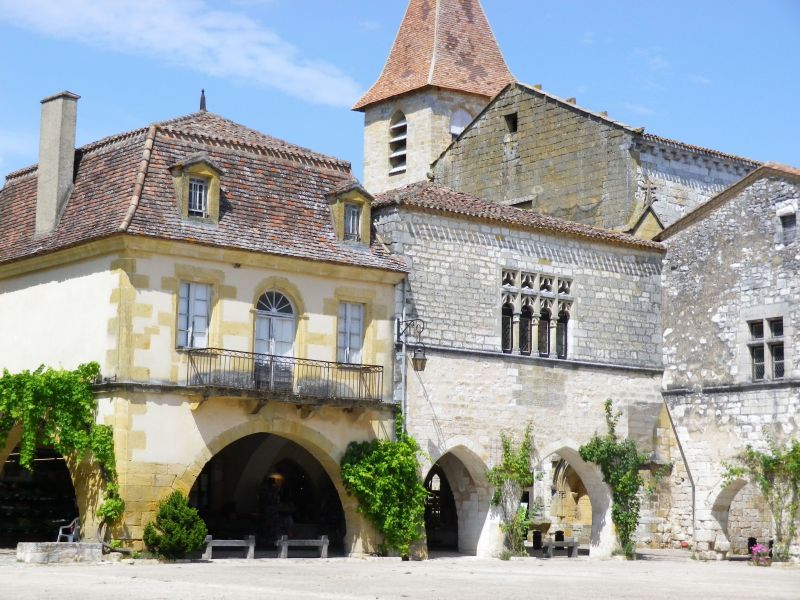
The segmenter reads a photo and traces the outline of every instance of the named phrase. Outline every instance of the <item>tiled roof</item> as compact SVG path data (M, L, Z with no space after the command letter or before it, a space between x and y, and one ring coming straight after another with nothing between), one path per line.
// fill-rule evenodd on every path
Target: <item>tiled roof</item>
M403 20L381 75L373 86L354 106L354 110L362 110L369 105L392 97L429 86L458 90L491 98L514 79L505 62L479 1L475 0L410 0Z
M37 184L35 166L10 174L0 194L0 264L122 233L144 236L393 271L406 271L404 265L376 242L369 247L340 241L335 236L326 195L353 180L349 163L307 150L242 126L214 114L203 112L104 139L77 150L74 188L54 232L34 239ZM201 151L221 170L220 217L217 226L181 219L169 167Z
M501 223L522 228L586 239L597 242L636 247L649 250L664 251L664 246L655 242L639 239L624 233L594 227L543 215L534 212L492 202L439 185L428 182L419 182L400 188L388 191L378 195L372 205L374 211L393 206L406 206L439 213L460 215L481 220Z
M665 240L693 224L703 219L715 210L744 189L760 179L767 177L776 177L790 180L800 183L800 169L778 163L771 162L763 164L729 187L688 213L655 236L660 241Z

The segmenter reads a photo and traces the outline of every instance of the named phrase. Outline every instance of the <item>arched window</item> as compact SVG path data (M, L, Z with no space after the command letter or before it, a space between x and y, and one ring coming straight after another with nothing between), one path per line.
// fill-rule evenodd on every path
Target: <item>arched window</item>
M295 316L293 307L288 298L279 292L269 291L260 296L256 305L254 344L254 351L256 355L254 362L254 377L256 389L267 389L275 391L284 391L292 389L293 375L293 345L295 333Z
M472 122L473 118L465 109L456 109L451 116L450 130L451 134L451 139L454 140L463 132L467 125Z
M543 309L540 314L538 326L538 349L540 357L549 357L550 351L550 331L551 313L549 309Z
M564 360L567 356L567 334L569 317L569 313L565 311L560 311L558 317L556 328L556 345L557 357Z
M520 353L524 355L530 355L532 350L532 333L533 317L534 315L532 306L526 305L521 309L519 324L519 341Z
M509 303L505 303L502 307L502 314L501 337L502 351L505 353L511 353L513 348L513 305Z
M289 357L293 356L293 345L295 330L295 319L294 310L290 301L282 293L270 291L263 294L259 299L256 306L254 351L259 354L266 354Z
M406 116L399 111L394 114L390 122L389 129L389 175L404 173L406 169L407 133L408 130Z

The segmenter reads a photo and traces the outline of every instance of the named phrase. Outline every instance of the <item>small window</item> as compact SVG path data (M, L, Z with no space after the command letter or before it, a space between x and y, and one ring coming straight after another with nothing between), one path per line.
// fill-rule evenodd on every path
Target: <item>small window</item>
M551 314L549 310L542 310L540 316L538 327L538 351L540 357L549 357L550 351L550 330Z
M204 217L208 217L208 181L198 178L190 178L189 185L189 195L188 212L189 216Z
M353 364L360 364L362 360L362 352L364 333L364 304L342 302L339 307L337 357L338 363Z
M177 346L181 348L203 348L208 347L208 329L210 310L210 285L195 283L181 283L179 292Z
M754 381L762 381L765 377L765 357L763 345L759 345L750 347L752 367L752 377Z
M569 314L563 311L559 313L556 329L556 351L558 359L566 359L567 355L567 337Z
M501 337L502 351L505 353L511 353L513 349L513 306L509 303L505 303L502 307Z
M774 338L778 338L783 337L784 334L783 319L781 318L767 320L768 322L770 332L770 336Z
M782 244L787 245L793 243L796 238L796 215L793 213L780 216L782 231Z
M406 169L407 139L407 134L408 130L406 116L401 112L397 112L390 121L389 134L389 175L393 175L405 173Z
M360 241L360 233L361 207L355 204L345 204L344 237L345 240Z
M513 113L504 115L505 122L508 133L516 133L518 129L518 118L517 113Z
M770 350L772 366L772 375L773 379L782 379L785 373L784 366L784 343L774 343L769 346Z
M519 334L520 354L526 355L530 355L532 350L533 309L529 306L522 307L519 323Z
M764 332L763 321L759 320L759 321L748 322L751 338L753 340L762 340L764 337Z

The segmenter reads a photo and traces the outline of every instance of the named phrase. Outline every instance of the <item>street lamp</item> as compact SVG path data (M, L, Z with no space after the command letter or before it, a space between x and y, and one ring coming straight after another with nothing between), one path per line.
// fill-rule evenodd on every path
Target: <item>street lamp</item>
M413 369L417 372L421 372L425 370L427 359L424 345L421 341L421 335L425 328L425 322L421 319L411 319L402 321L398 319L397 326L397 341L406 345L407 335L410 329L417 337L417 342L413 347L413 351L411 359Z

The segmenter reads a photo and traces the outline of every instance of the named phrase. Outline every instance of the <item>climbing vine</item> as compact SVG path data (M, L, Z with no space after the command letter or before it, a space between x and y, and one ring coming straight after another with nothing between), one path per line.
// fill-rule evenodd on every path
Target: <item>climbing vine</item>
M794 439L784 446L780 445L773 436L767 434L768 449L765 453L748 445L738 457L736 465L725 465L726 470L724 474L725 483L730 484L736 479L742 478L748 480L760 489L770 509L775 525L775 543L774 554L776 560L788 560L790 555L790 546L797 533L797 520L800 507L800 441Z
M640 500L638 494L644 483L639 471L641 466L648 460L647 456L640 454L631 439L619 440L616 434L616 429L621 413L613 413L612 402L609 398L604 405L605 416L608 432L602 436L595 434L588 443L580 447L579 454L583 460L597 464L600 468L605 482L611 489L613 503L612 510L612 519L622 551L629 558L635 558L635 544L634 535L639 522L640 510Z
M500 509L501 529L505 536L505 552L517 556L526 555L524 541L531 523L527 514L537 512L535 508L528 510L520 504L523 489L532 485L534 480L531 465L533 450L532 425L528 424L525 429L521 443L515 449L512 437L501 432L502 458L500 463L487 471L487 478L494 491L490 503Z
M420 478L420 467L418 459L420 448L416 441L404 431L401 416L397 416L395 425L396 433L394 441L378 439L366 442L350 442L341 461L341 475L346 490L358 499L360 512L384 535L384 550L393 549L402 556L407 556L411 542L421 539L424 529L425 502L427 493Z
M106 499L98 510L98 515L109 523L117 521L122 515L125 505L119 496L114 455L113 431L110 426L96 424L97 402L91 386L100 376L99 364L92 362L78 366L75 370L58 370L41 366L35 370L12 374L5 370L0 378L0 446L4 446L12 429L19 425L21 432L19 448L21 466L31 471L38 446L50 446L64 456L72 456L80 460L92 456L107 484Z

